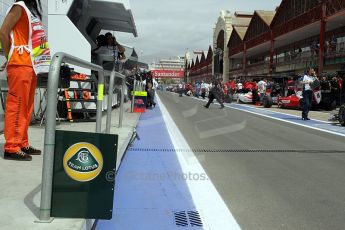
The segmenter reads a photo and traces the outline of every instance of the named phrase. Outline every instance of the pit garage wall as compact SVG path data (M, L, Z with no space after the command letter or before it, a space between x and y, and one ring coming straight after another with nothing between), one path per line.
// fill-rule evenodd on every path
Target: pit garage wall
M14 0L0 0L0 23L2 24L7 12L9 8L13 4ZM43 23L45 27L45 28L47 32L48 26L48 0L41 0L42 7L43 13ZM7 88L7 77L5 72L1 72L0 75L0 84L1 90L6 90ZM0 101L0 132L2 132L4 127L4 111L2 105ZM0 65L2 65L5 61L5 57L1 55L0 56ZM36 93L36 96L35 101L39 101L39 95L42 93L38 90ZM5 104L6 93L3 93L3 101ZM40 103L35 103L35 109L37 112L38 108L38 104Z

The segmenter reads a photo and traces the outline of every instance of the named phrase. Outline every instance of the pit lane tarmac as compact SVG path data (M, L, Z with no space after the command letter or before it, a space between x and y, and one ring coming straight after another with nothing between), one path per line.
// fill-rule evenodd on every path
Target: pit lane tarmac
M249 112L236 108L219 109L219 105L214 104L207 110L202 106L205 102L164 92L159 92L160 99L188 143L190 147L189 151L194 153L210 179L242 229L331 229L342 229L345 224L345 146L344 137L335 131L325 132L316 128L304 127L294 122L288 122ZM324 123L319 125L328 125Z

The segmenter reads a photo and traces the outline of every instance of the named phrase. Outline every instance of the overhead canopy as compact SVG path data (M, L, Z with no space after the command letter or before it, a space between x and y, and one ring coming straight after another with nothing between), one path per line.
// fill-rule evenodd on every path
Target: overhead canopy
M69 11L68 16L75 25L79 30L88 40L94 46L96 38L102 30L109 30L130 33L137 37L137 32L134 20L132 13L130 9L128 0L75 0L71 6Z
M129 5L128 1L123 1L115 0L117 1L93 0L89 0L88 14L91 18L96 20L98 24L103 28L100 29L117 31L131 33L135 36L137 36L137 33L132 13L130 9L126 9L124 5ZM96 28L90 20L88 27L92 28ZM98 35L100 31L99 26L97 30L92 32Z

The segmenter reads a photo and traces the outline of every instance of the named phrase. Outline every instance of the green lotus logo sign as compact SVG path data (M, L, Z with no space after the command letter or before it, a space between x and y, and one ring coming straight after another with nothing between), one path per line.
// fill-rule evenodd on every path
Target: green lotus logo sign
M90 181L94 179L99 175L102 170L103 166L103 158L101 153L99 149L95 146L89 143L84 142L80 142L73 145L67 149L64 156L63 163L64 169L68 176L77 181L82 182Z

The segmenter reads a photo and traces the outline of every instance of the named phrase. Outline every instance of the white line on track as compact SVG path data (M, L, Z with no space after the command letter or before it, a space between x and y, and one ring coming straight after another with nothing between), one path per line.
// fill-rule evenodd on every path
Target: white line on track
M279 118L274 117L267 115L258 113L251 111L246 110L244 109L236 108L228 106L226 106L226 107L237 110L246 112L260 116L276 120L283 122L284 122L300 126L307 128L313 129L319 131L328 133L336 135L345 137L345 134L336 132L329 130L327 130L315 127L302 124L286 120Z
M242 111L260 116L288 123L300 126L307 128L313 129L319 131L324 132L335 135L345 137L345 134L336 132L334 131L323 129L311 126L306 125L299 123L286 120L279 118L274 117L267 115L243 109L232 107L234 106L225 105L225 107L237 110ZM291 115L285 113L273 111L265 110L274 113L278 113L286 115ZM206 100L201 99L192 97L189 98L196 100L203 101L205 102ZM330 123L323 121L319 121L326 124L328 124ZM293 115L290 116L294 116L298 117L299 116ZM254 108L252 107L251 107L247 105L247 107ZM315 120L314 118L313 120ZM318 121L320 120L316 120ZM306 122L308 122L307 120Z
M205 225L209 227L210 230L218 230L222 229L231 230L239 230L241 229L230 211L216 189L211 180L197 181L186 180L187 184L195 205L197 209L201 211L202 218ZM171 117L169 113L157 94L157 99L170 137L173 144L176 149L191 149L187 142ZM186 153L176 152L182 170L185 172L201 173L198 175L207 175L205 171L194 154L193 152L186 156Z
M267 112L281 114L291 116L298 118L300 118L300 116L292 114L290 114L282 112L270 110L263 108L257 108L249 105L243 104L239 104L239 106L248 107L246 108L254 109ZM312 119L315 121L321 122L327 124L332 124L332 122L329 122L316 119ZM200 100L198 101L203 101L207 102L208 101L203 99L197 98L192 98L190 99ZM224 105L229 108L232 108L237 109L233 107L228 105ZM317 113L321 113L323 114L325 113L319 112ZM312 112L316 112L318 111L314 111Z
M249 107L247 108L256 109L262 111L268 112L281 114L286 115L292 116L297 118L301 118L302 117L297 115L291 114L290 114L282 112L270 110L262 108L256 108L249 105L242 104L239 106ZM313 119L313 121L316 121L321 122L327 124L332 124L332 122L329 122L316 119ZM316 112L318 111L314 111L312 112ZM321 113L320 111L319 113Z

